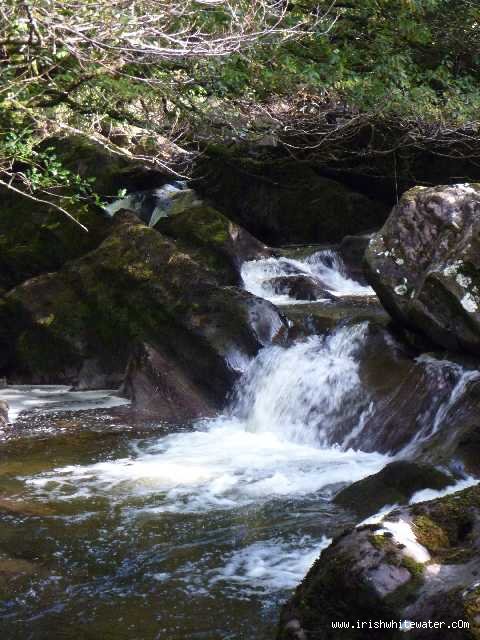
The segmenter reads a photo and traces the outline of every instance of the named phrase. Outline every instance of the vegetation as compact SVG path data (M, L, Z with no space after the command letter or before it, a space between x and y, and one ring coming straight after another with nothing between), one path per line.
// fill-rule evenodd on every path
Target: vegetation
M326 162L350 155L363 135L361 154L390 154L405 148L432 147L444 155L478 158L478 114L480 110L480 8L476 0L165 0L4 0L0 8L0 184L30 197L55 202L57 207L69 209L70 202L95 199L94 179L81 178L64 167L54 148L42 141L58 134L82 134L107 147L112 153L135 158L176 175L185 175L197 152L214 143L267 141L287 147L291 153L313 155Z

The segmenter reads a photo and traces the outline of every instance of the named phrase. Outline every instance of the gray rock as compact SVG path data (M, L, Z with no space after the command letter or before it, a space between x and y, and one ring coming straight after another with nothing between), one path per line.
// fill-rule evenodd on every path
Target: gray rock
M138 408L155 411L158 418L171 419L177 406L177 418L186 419L203 415L222 407L228 393L243 368L262 346L287 332L284 319L273 305L235 286L232 274L221 266L232 263L226 254L219 262L212 246L206 241L202 251L196 251L184 242L175 240L145 225L132 212L118 212L114 218L112 232L96 250L70 263L59 271L34 278L12 290L0 305L0 326L11 327L10 341L13 346L8 375L14 381L39 383L62 382L82 388L113 387L120 385L127 375L124 388Z
M436 343L444 347L480 353L480 185L456 185L428 188L417 187L405 193L383 227L371 240L366 253L367 276L384 306L395 319L408 328L421 332Z
M293 299L302 300L315 301L321 299L327 299L332 300L336 298L333 294L323 287L319 281L312 277L303 274L288 276L280 276L269 280L267 284L271 286L275 293L282 295L287 295Z
M369 628L369 622L412 621L424 627L409 630L408 637L417 640L428 640L436 638L470 640L478 638L480 627L480 490L477 486L449 496L391 512L380 524L360 526L341 535L321 555L282 611L277 640L293 640L301 632L306 638L331 640L350 639L368 640L376 635L384 640L398 640L406 635L398 628ZM357 620L366 622L365 628L333 628L331 622L356 624ZM469 624L469 628L448 628L459 619ZM442 629L428 629L428 620L443 624Z
M383 506L407 503L416 492L427 488L436 490L440 490L454 483L455 479L432 466L408 461L396 461L387 465L380 472L350 485L338 493L335 497L334 502L351 510L359 517L363 519L378 512Z

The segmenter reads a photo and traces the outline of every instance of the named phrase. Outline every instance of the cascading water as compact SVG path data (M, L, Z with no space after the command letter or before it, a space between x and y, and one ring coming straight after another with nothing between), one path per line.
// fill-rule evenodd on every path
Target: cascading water
M163 504L156 504L155 511L200 511L206 508L230 508L279 495L308 494L335 483L355 480L379 468L386 461L384 456L344 450L331 446L340 425L347 419L358 420L364 405L355 354L362 341L367 324L340 329L326 339L316 336L287 348L273 346L264 350L252 363L240 382L236 396L228 415L198 423L194 432L171 435L154 442L138 445L130 457L83 467L66 467L40 477L25 480L45 498L53 494L67 496L115 493L120 496L156 494L164 491Z
M286 295L279 295L271 284L273 280L280 277L289 278L300 275L307 276L327 291L336 296L371 296L375 293L370 287L362 285L349 277L344 263L337 251L329 249L325 249L316 252L304 259L300 260L285 257L277 258L270 258L246 262L242 268L242 276L245 288L252 293L260 297L266 298L276 304L297 304L303 302Z
M30 452L12 450L7 476L0 475L0 490L35 507L35 517L3 520L0 541L0 561L3 545L17 553L28 554L34 539L36 556L42 560L38 574L16 595L0 604L0 615L19 638L27 637L33 623L40 637L52 637L61 623L64 640L83 636L173 640L240 640L246 637L272 637L279 603L298 582L332 536L352 522L351 516L332 504L331 495L343 483L355 481L380 470L391 458L379 453L361 451L363 443L369 443L379 404L365 383L362 367L370 326L365 322L340 327L328 336L313 336L289 346L268 346L248 364L226 415L185 426L163 437L144 435L133 442L116 433L103 439L75 440L71 449L47 457L42 442ZM300 271L318 279L337 295L370 295L371 290L349 279L337 254L323 251L301 261L282 258L246 263L242 273L247 289L268 298L270 278ZM437 402L429 430L442 430L444 420L477 372L466 372L460 367L449 376L450 402ZM435 369L454 365L427 361L414 362L413 367L435 368L428 380L437 380ZM26 393L18 407L27 408L33 399ZM44 401L41 388L30 391ZM81 395L63 399L80 401Z
M262 352L242 380L242 385L234 411L244 418L247 430L258 433L271 432L283 441L327 447L331 445L343 424L358 420L365 405L365 398L358 373L359 365L357 353L364 340L367 327L366 322L341 329L327 337L314 336L289 348L273 347Z
M59 616L70 625L106 619L119 638L129 638L119 621L123 616L130 621L133 637L222 640L256 633L268 638L279 601L301 578L333 534L352 520L329 501L333 491L340 483L351 482L378 471L388 460L385 456L328 445L341 416L362 406L356 356L366 325L340 329L328 338L315 337L288 347L268 347L252 362L241 380L228 414L195 424L195 430L148 438L100 454L88 463L78 464L78 449L69 463L18 477L15 485L23 500L46 505L43 526L48 534L39 550L49 556L53 577L38 581L35 592L7 604L12 626L23 633L34 618L36 627L48 629ZM152 617L154 611L164 635L157 636L141 625ZM210 612L202 621L188 616L193 598L197 609ZM116 616L112 607L122 593L122 607ZM33 533L25 522L22 534L27 541ZM241 613L248 603L248 614ZM52 550L49 538L56 541Z

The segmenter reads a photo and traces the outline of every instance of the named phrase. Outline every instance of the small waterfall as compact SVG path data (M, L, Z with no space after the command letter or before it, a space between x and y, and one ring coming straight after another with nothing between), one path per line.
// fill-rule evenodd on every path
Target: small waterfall
M358 422L369 403L360 383L358 352L364 342L369 323L340 328L328 337L315 336L289 347L273 346L263 349L240 380L228 414L212 420L200 421L193 432L171 434L134 450L131 457L88 465L60 469L29 481L34 490L74 497L78 495L156 495L162 491L162 503L154 507L157 511L202 512L206 509L233 508L278 496L296 496L312 494L329 485L347 481L354 481L379 470L389 459L375 452L367 453L338 446Z
M280 439L297 443L326 447L338 442L339 434L348 432L358 420L367 403L360 383L358 350L363 344L368 325L363 323L349 327L345 327L326 337L315 336L288 348L272 347L263 351L254 362L242 380L232 413L245 421L246 429L255 433L268 432L275 433Z
M306 276L312 279L315 284L337 297L346 296L370 296L375 295L373 289L363 285L352 279L349 275L343 260L337 251L330 249L325 249L316 252L301 260L286 257L272 258L246 262L242 268L242 276L246 290L260 297L266 298L276 304L296 304L309 301L295 299L287 295L280 295L276 292L272 283L276 278L292 278L296 276Z

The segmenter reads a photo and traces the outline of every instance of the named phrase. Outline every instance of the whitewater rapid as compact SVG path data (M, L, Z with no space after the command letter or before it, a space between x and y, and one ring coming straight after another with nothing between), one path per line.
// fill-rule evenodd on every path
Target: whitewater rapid
M265 348L250 364L238 385L236 395L224 416L195 423L194 430L130 443L128 455L100 460L93 463L61 466L45 472L20 478L29 497L37 501L75 506L108 500L110 510L121 515L124 528L145 518L184 517L212 518L214 514L238 514L246 510L289 508L297 512L301 504L326 504L339 486L377 472L388 462L389 457L376 453L366 453L328 444L336 424L362 399L356 354L366 328L365 324L339 329L328 337L316 336L288 347L273 346ZM202 590L213 589L216 584L228 583L236 594L259 589L270 593L295 586L329 541L322 528L320 535L266 532L266 536L249 545L242 545L223 556L220 563L206 572L195 566L190 568L190 576L198 572ZM157 572L155 580L175 580L180 575Z
M162 502L153 507L155 511L199 511L216 508L234 508L280 496L296 496L313 494L328 485L355 481L380 469L387 460L386 456L347 449L329 444L339 423L345 419L348 412L357 412L362 396L356 353L363 340L367 323L340 329L327 338L316 336L288 347L273 346L263 350L251 364L240 381L235 399L226 415L198 422L192 432L175 433L146 444L139 442L132 446L130 457L83 466L78 465L61 468L40 477L26 479L44 498L71 499L78 495L113 495L114 499L162 493Z
M321 287L337 297L349 296L353 297L372 296L376 294L371 287L363 285L350 277L343 260L336 250L329 249L322 249L302 259L295 259L286 257L261 259L244 263L241 273L246 290L260 297L267 299L277 305L292 304L301 304L309 301L295 299L289 296L276 293L272 285L272 279L280 277L289 278L300 275L308 276Z

